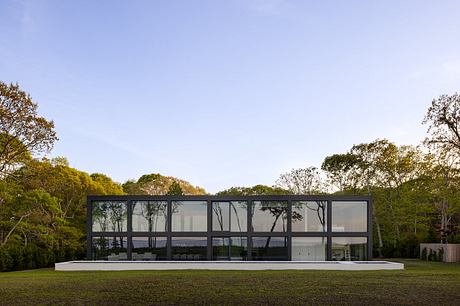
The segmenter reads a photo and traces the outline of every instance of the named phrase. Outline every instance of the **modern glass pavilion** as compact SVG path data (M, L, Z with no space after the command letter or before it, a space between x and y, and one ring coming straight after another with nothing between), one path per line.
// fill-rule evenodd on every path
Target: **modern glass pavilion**
M200 260L305 261L346 260L370 260L372 253L372 203L370 197L354 196L337 196L325 195L317 196L297 195L265 196L88 196L87 243L87 258L95 260L129 260L142 261L165 260L192 261Z

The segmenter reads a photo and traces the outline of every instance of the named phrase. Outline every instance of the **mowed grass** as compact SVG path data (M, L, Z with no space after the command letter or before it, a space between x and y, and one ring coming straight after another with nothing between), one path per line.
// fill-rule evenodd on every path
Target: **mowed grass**
M460 305L460 264L435 263L416 260L399 260L406 264L406 270L402 271L222 271L202 271L198 270L182 271L131 271L109 272L57 272L52 269L45 269L16 272L0 273L0 304L5 305L69 304L110 305L128 304L132 305L147 304L232 304L247 305L251 304L292 305L330 304L371 305L381 304L422 305Z

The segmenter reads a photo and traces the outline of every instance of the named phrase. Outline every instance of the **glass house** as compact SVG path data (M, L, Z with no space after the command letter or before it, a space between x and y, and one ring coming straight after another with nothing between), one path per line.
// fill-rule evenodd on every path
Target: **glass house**
M370 260L372 252L372 203L370 197L320 195L322 196L293 195L270 196L88 196L87 215L87 259L116 261L121 260L146 261L162 260L183 261L213 260L230 261L351 261Z

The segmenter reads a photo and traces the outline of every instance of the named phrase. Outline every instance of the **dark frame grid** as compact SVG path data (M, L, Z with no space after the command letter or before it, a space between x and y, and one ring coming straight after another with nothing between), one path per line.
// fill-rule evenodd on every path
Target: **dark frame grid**
M288 260L291 260L292 237L327 237L327 260L332 260L332 237L367 237L367 257L369 261L372 257L372 198L368 196L347 196L325 195L270 195L248 196L211 196L207 195L197 196L167 196L121 195L105 196L87 196L87 259L92 259L92 243L93 237L127 237L127 246L128 260L131 260L131 245L132 237L167 237L167 256L170 261L172 257L171 244L171 237L207 237L207 260L212 260L212 237L233 237L238 236L247 237L248 260L252 260L252 237L287 237L288 244L287 249ZM132 201L167 201L168 205L167 221L167 232L132 232ZM207 201L207 232L172 232L172 220L171 205L172 201ZM254 201L287 201L287 232L252 232L252 224L251 211ZM292 204L296 201L327 201L327 232L292 232ZM336 201L358 201L367 203L367 232L332 232L332 203ZM123 201L127 203L127 232L92 232L92 214L93 202L99 201ZM228 202L230 201L242 201L248 203L247 216L247 232L212 231L212 202Z

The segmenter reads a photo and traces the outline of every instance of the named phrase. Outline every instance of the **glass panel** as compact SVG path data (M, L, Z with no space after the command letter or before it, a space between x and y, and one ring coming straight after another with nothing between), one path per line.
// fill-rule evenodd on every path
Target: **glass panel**
M127 203L122 201L99 201L97 202L93 202L92 217L92 228L93 232L123 232L127 231Z
M212 239L213 253L213 260L247 260L247 237L215 237Z
M327 206L327 201L297 201L292 203L292 232L326 232L327 230L326 224L327 214L326 208Z
M167 239L166 237L132 237L132 248L131 252L132 260L146 261L163 260L167 260L167 251L166 247Z
M114 261L123 260L127 260L127 237L93 237L92 242L92 254L93 260L105 260Z
M207 260L207 237L172 237L172 260Z
M269 260L267 261L276 260L288 260L288 256L287 241L287 237L253 237L252 240L253 245L252 248L252 260Z
M341 261L348 261L367 260L367 237L332 237L332 260Z
M172 231L188 232L189 231L196 231L207 232L207 201L172 201Z
M133 231L148 232L163 232L167 231L167 201L134 201L133 204L133 212L132 223Z
M337 232L367 232L367 202L363 201L358 202L346 201L333 201L332 204L332 231Z
M243 232L247 232L247 203L238 201L233 201L229 202L212 202L213 218L213 231L222 231Z
M292 257L292 261L325 261L327 252L327 237L292 237L292 251L291 255Z
M258 232L287 232L287 202L273 201L253 201L252 219L252 223L253 231Z

